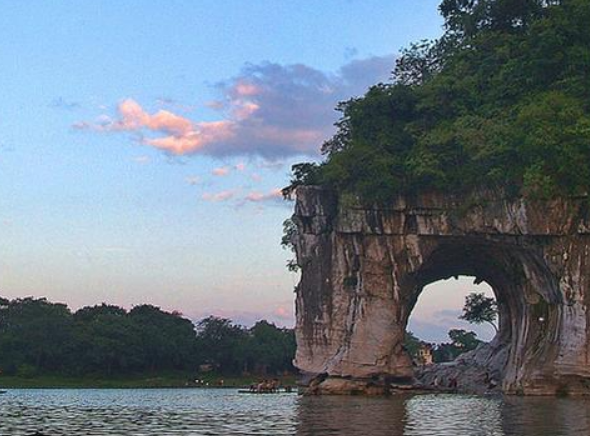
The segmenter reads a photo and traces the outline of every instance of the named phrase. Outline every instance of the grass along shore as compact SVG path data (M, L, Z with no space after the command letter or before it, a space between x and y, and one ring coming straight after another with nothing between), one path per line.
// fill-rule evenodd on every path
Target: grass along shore
M14 376L0 375L0 389L21 389L64 388L129 389L136 388L234 388L247 387L261 379L275 377L269 376L227 376L211 373L202 374L186 373L170 373L119 375L110 377L103 375L81 377L57 375ZM296 379L294 375L278 377L282 384L294 386ZM202 381L198 384L196 380Z

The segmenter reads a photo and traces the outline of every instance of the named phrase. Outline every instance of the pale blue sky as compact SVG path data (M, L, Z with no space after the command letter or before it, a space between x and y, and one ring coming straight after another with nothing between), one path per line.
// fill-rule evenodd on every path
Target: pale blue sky
M146 302L181 311L193 319L215 312L246 323L263 316L284 324L292 323L292 291L297 279L283 267L289 254L280 249L281 222L290 215L290 207L277 199L275 190L287 184L290 164L315 157L322 140L329 136L337 114L332 110L338 101L364 92L368 85L389 78L395 53L412 41L439 36L442 22L437 12L438 0L259 0L73 1L3 1L0 23L0 224L0 292L7 297L42 296L77 307L105 301L126 306Z

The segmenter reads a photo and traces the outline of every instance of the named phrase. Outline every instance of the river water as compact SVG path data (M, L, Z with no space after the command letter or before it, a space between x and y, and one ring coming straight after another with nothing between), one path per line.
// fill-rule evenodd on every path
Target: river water
M18 436L39 433L50 436L59 435L115 435L119 436L176 435L249 435L350 436L354 435L393 436L590 436L590 401L579 399L529 398L494 398L454 395L428 395L386 398L339 397L303 397L293 394L267 395L252 395L238 394L236 390L180 389L147 390L10 390L0 397L0 435Z

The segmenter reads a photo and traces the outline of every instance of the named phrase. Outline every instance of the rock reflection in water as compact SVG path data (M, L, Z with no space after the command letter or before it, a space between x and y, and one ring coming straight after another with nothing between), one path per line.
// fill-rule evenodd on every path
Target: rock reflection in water
M590 400L584 399L527 398L499 397L494 398L454 395L426 395L422 396L385 398L332 397L318 397L302 398L299 403L297 418L297 436L326 435L350 436L362 434L397 436L590 436Z
M344 398L336 397L314 398L305 398L300 402L298 420L298 436L325 435L338 435L349 436L369 433L373 436L463 436L487 436L504 435L501 420L501 401L486 398L445 395L428 395L424 396L386 398Z
M297 412L297 436L333 435L346 436L369 434L373 436L403 436L405 425L407 421L407 409L405 402L397 399L353 397L324 396L326 397L302 397L299 402Z
M502 405L502 426L506 435L532 436L590 436L590 399L580 398L563 398L557 399L549 397L532 398L528 397L504 397Z
M590 436L590 401L583 399L527 398L492 398L456 395L433 395L381 398L343 397L300 397L296 395L240 395L234 390L13 390L0 397L0 435L23 436L39 432L48 436L99 435L153 436L243 435L350 436L355 435L394 436Z

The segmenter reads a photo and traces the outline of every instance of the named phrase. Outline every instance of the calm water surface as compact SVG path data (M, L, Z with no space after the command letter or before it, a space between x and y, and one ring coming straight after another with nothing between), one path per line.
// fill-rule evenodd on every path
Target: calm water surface
M196 390L11 390L0 397L0 435L29 435L39 432L49 436L58 435L121 435L130 436L159 435L306 435L437 436L590 436L590 401L575 399L487 398L466 396L430 395L401 398L319 397L302 397L295 395L241 395L232 390Z

